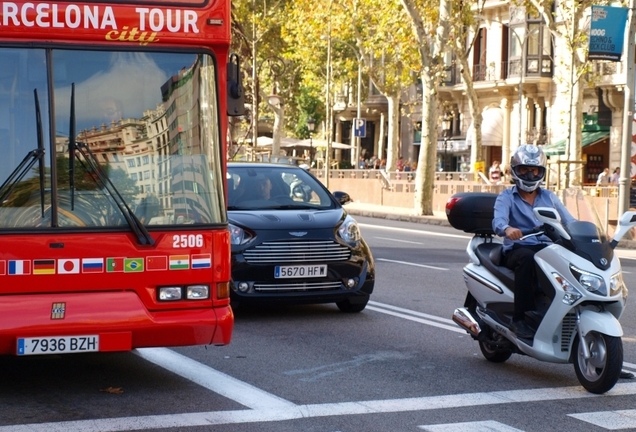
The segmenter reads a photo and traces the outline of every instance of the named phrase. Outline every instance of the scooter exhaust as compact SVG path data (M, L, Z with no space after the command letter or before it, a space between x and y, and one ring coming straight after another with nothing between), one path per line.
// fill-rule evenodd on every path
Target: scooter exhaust
M454 312L452 318L453 321L472 335L476 337L481 333L481 329L478 323L469 311L465 308L457 308Z

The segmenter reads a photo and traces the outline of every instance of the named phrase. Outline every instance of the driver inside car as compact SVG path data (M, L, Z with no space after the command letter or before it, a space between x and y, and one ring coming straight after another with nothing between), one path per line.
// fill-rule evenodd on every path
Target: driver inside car
M545 207L554 208L560 215L562 224L566 225L576 220L567 210L553 191L539 187L545 178L547 158L541 148L533 145L521 145L514 153L511 159L511 173L515 186L503 190L495 201L494 210L493 229L496 234L504 238L503 247L503 265L514 271L514 313L510 329L518 338L533 339L534 331L526 321L526 312L536 310L534 297L537 285L537 278L534 257L536 253L553 242L545 235L533 236L523 239L522 231L528 232L538 227L539 223L532 210L536 207Z

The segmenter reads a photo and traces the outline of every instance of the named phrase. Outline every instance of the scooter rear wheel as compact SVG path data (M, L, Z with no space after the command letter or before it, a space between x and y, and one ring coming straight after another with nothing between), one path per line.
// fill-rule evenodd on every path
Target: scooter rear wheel
M577 334L573 345L574 361L574 366L577 377L582 386L587 390L596 394L601 394L607 392L615 385L619 378L623 362L623 350L621 338L609 336L598 332L590 332L584 338L592 357L585 359L582 348L580 345L580 338Z
M512 350L493 349L490 344L479 340L479 346L483 356L489 361L496 363L501 363L506 361L510 358L512 354Z

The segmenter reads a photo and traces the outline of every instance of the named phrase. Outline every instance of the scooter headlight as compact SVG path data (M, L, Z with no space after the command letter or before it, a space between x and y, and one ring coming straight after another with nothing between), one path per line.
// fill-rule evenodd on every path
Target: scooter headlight
M628 292L627 288L624 283L621 271L611 276L610 281L610 296L614 296L622 293L623 298L627 297Z
M564 277L557 273L553 271L552 275L556 282L557 282L564 292L564 295L562 300L564 304L572 305L578 301L583 296L581 292L570 284Z
M607 287L604 280L601 276L594 274L578 268L570 264L570 269L572 274L577 280L586 290L595 294L603 296L607 296Z

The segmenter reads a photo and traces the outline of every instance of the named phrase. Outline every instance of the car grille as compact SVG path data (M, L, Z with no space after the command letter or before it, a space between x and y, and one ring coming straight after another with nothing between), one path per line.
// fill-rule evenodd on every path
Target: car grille
M256 246L245 251L243 254L246 261L251 264L262 264L283 262L290 263L296 262L300 263L345 261L350 258L351 253L348 248L333 241L275 241L273 242L264 242Z
M303 291L309 291L332 290L341 288L341 283L338 281L327 281L323 282L300 282L288 283L284 282L272 283L254 283L254 290L258 292L280 292Z

